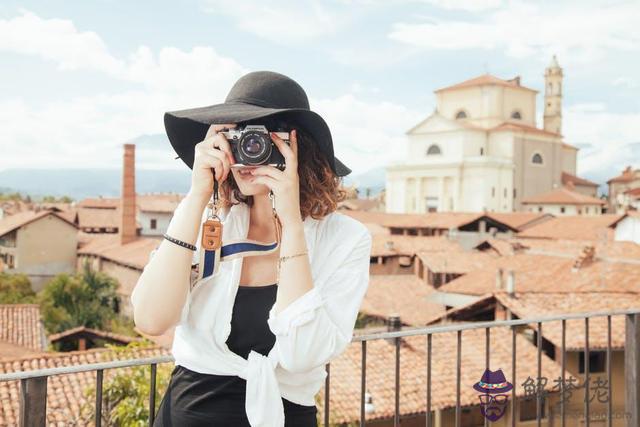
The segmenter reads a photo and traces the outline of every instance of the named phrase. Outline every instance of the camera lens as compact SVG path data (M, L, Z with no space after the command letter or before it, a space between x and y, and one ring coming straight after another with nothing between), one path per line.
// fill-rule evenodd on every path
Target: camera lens
M244 160L251 164L259 164L261 163L270 156L271 146L270 140L265 139L262 134L254 133L249 133L244 135L239 145L240 150Z

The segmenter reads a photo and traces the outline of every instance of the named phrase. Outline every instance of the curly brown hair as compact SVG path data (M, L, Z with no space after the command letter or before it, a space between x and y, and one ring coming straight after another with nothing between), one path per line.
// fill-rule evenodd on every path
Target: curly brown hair
M289 132L293 129L297 129L298 153L298 166L300 197L300 212L303 220L310 216L315 219L320 219L337 209L337 204L346 198L347 193L342 187L342 177L338 177L332 170L327 158L309 133L294 119L281 114L276 116L238 123L238 127L248 124L261 124L266 126L269 131L273 130L281 132ZM229 173L227 180L220 185L220 192L221 206L225 208L240 203L246 203L249 207L253 206L253 196L242 194L235 180L233 174Z

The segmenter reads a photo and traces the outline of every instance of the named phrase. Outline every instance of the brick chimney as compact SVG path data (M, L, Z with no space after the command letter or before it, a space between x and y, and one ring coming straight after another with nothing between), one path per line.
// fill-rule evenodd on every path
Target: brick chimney
M595 258L595 246L591 245L587 245L582 248L581 252L578 256L574 261L572 271L576 272L582 268L587 266L594 262Z
M130 242L136 240L137 236L136 223L136 201L135 178L135 144L124 144L123 166L122 185L120 208L120 214L119 235L121 244L125 244Z

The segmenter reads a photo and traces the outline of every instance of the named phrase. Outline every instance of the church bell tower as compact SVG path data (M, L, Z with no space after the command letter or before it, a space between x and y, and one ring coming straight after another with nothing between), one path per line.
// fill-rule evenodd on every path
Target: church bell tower
M554 54L550 64L545 71L545 82L544 111L543 126L544 130L556 133L561 133L562 115L562 87L563 73L557 61L556 55Z

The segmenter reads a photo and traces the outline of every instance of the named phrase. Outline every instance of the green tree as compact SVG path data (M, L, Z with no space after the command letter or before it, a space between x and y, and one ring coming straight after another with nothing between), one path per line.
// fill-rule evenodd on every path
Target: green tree
M24 274L18 274L0 273L0 304L36 303L36 293L32 290L29 278Z
M118 281L103 273L94 271L86 261L82 273L73 275L62 273L53 278L38 295L44 324L49 333L55 333L79 326L101 329L105 329L117 315L114 309L118 303L118 297L116 292L118 285Z
M134 367L105 370L103 386L102 425L125 427L147 427L150 415L149 411L150 377L151 371L148 365L133 366ZM155 414L168 386L174 365L170 363L157 364L156 379L155 404ZM95 384L85 390L86 403L82 409L82 417L84 422L89 423L95 419L95 397L96 393ZM122 347L107 345L114 351L118 353L117 360L140 357L139 354L131 353L131 349L147 346L150 342L134 342Z

